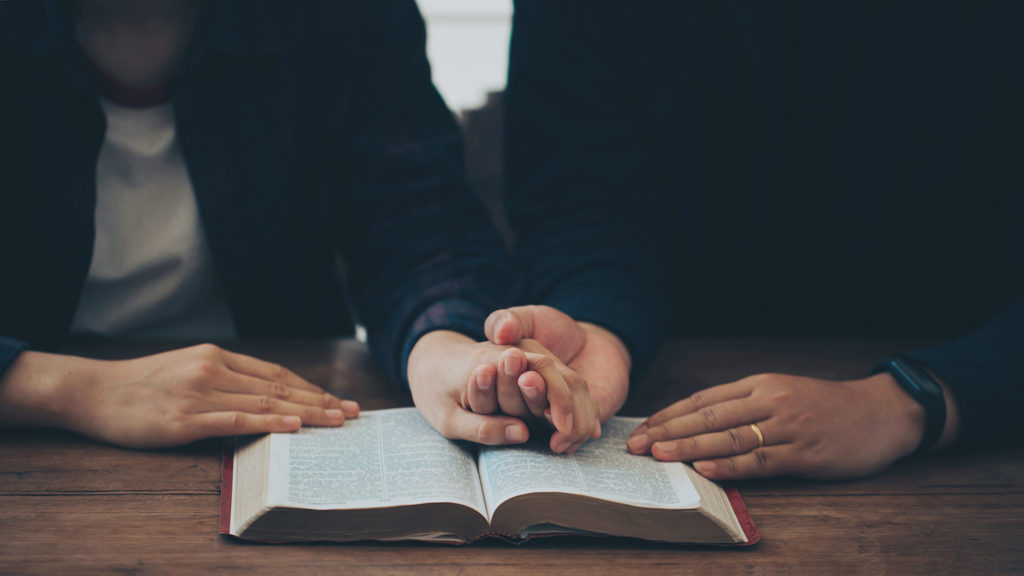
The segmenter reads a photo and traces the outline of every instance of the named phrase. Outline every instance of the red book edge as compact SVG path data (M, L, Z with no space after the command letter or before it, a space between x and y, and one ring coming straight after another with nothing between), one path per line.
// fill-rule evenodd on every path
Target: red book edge
M233 484L234 453L233 449L225 449L222 455L222 468L219 534L230 535L231 507ZM730 486L725 490L730 503L748 541L725 546L752 546L760 541L761 535L746 507L736 487Z
M231 511L231 507L233 484L233 475L234 453L234 449L225 449L222 455L222 468L220 510L219 533L225 535L230 534Z
M742 542L735 544L738 546L751 546L756 544L761 540L761 535L743 501L737 489L733 486L726 487L726 493L730 503L747 539L747 542Z

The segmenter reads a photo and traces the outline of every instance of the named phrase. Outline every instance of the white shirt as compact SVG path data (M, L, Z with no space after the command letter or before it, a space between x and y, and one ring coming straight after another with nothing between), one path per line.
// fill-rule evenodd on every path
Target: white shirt
M96 231L90 270L72 324L72 332L131 337L181 339L222 339L236 336L234 322L213 267L191 182L177 141L172 104L140 109L123 107L104 101L103 106L107 119L106 136L99 155L96 174L97 183Z

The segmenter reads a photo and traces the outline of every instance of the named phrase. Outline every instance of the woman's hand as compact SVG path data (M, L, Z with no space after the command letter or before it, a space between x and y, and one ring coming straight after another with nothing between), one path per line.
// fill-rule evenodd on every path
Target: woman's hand
M207 437L295 431L303 425L338 426L347 418L358 417L359 407L355 402L340 400L282 367L207 344L125 361L101 361L24 351L0 382L0 415L6 424L56 426L71 429L96 439L128 447L147 448L181 445Z
M733 479L782 475L793 475L816 478L845 478L865 476L883 470L897 460L914 452L923 437L925 411L886 372L863 380L842 382L775 374L755 375L733 383L712 387L674 404L655 414L635 430L628 443L629 451L636 454L650 454L660 461L692 461L697 471L711 479Z

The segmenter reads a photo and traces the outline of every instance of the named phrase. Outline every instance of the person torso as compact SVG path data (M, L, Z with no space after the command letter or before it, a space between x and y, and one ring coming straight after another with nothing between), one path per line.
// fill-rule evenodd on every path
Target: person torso
M1024 123L1021 44L1013 30L1012 3L932 2L928 3L704 2L688 5L650 3L651 10L631 10L624 20L629 53L636 57L640 81L635 92L650 124L652 153L662 160L658 176L671 206L674 252L683 292L680 323L695 333L955 334L973 328L1021 294L1024 285L1021 158ZM696 154L694 163L677 162L684 154Z

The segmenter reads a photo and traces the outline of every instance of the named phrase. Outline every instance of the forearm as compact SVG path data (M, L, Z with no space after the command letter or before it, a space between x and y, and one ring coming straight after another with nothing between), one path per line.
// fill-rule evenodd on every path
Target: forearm
M18 356L0 379L0 425L8 427L52 427L73 428L74 407L76 403L76 392L93 381L101 362L77 357L25 351Z
M481 337L483 321L489 311L506 304L504 294L512 283L504 245L482 205L467 184L462 167L463 150L458 125L433 86L425 50L425 28L412 0L388 2L387 18L379 24L379 44L367 48L369 73L360 80L364 89L351 105L357 111L350 143L352 171L344 193L343 211L338 213L340 244L349 265L349 281L359 318L367 326L374 355L397 380L407 373L406 360L416 342L426 333L445 328Z
M542 0L521 0L516 3L515 28L511 46L508 88L506 94L506 182L509 221L517 236L516 258L527 277L525 304L544 304L561 310L576 319L601 325L615 332L629 348L635 372L651 361L667 330L672 292L666 266L667 227L665 199L656 177L658 170L644 119L631 112L641 108L632 89L629 50L607 34L621 23L614 2L549 2Z

